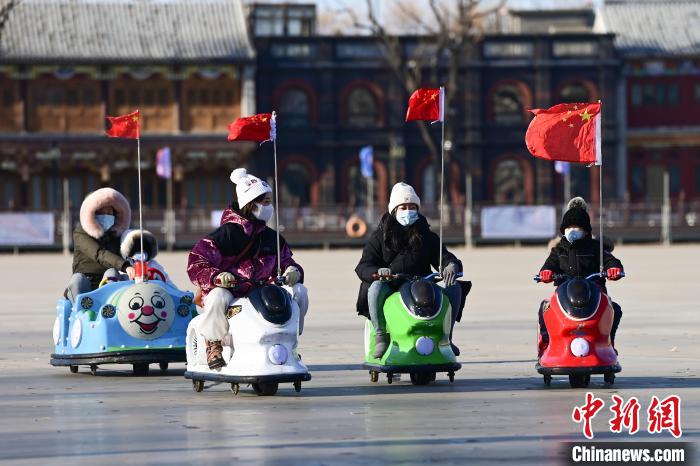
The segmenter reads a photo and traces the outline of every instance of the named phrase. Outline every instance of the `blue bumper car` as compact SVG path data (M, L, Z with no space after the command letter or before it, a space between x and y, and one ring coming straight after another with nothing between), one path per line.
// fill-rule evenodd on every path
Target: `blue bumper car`
M78 295L74 304L64 298L58 301L53 329L54 351L49 362L54 366L68 366L71 372L76 373L80 364L89 366L94 376L99 364L132 364L134 375L148 375L149 364L158 363L162 372L166 371L170 362L186 362L185 341L188 324L197 313L192 292L183 292L165 281L157 280L146 280L138 282L131 280L109 282L93 291Z

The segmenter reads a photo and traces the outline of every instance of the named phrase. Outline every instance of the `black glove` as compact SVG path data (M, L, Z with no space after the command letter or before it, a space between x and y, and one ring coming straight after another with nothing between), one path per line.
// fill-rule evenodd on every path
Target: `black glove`
M443 268L442 275L445 287L449 287L455 284L457 276L458 268L456 263L452 262Z

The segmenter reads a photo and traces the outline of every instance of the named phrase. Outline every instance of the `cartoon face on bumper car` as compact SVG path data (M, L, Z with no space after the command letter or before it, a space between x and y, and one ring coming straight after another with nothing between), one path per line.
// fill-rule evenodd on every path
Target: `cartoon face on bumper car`
M118 320L125 332L136 338L148 340L156 339L166 333L173 323L175 312L175 307L172 299L162 287L152 282L143 282L132 286L126 289L118 300L117 307Z

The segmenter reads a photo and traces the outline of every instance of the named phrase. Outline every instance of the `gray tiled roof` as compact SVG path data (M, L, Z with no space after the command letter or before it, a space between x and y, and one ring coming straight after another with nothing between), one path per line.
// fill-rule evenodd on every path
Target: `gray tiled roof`
M23 0L11 12L0 39L0 61L64 61L84 61L130 62L231 60L253 58L253 50L247 34L245 16L240 0ZM0 0L0 5L8 1Z
M700 0L606 0L598 12L596 18L595 30L599 32L610 32L616 34L615 45L622 54L628 56L647 56L674 55L679 56L700 55Z

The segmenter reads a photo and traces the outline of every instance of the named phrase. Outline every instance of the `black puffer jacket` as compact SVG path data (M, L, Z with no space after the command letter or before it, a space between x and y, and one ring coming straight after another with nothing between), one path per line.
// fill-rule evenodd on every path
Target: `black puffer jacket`
M425 276L438 269L440 260L439 243L439 236L430 230L430 226L421 214L413 225L407 228L403 227L387 212L380 221L377 229L373 232L364 248L361 260L355 270L362 283L360 289L357 304L357 313L366 317L369 313L367 301L367 295L369 287L373 282L372 275L377 273L378 268L390 268L393 273L404 273L419 276ZM443 246L442 253L443 267L450 263L456 263L459 271L462 272L462 263ZM408 243L408 232L413 228L420 238L421 246L414 250ZM395 250L392 235L406 235L398 238L398 243L403 246ZM391 287L397 290L401 282L388 282Z
M550 254L540 270L550 270L557 274L566 274L571 277L586 277L592 274L600 271L600 244L598 240L587 236L586 238L576 241L572 244L564 236L560 239L558 244L551 249ZM604 248L603 257L605 270L616 267L622 269L622 264L617 258L612 255L612 245L609 245L604 242ZM596 279L597 283L605 290L605 279Z

